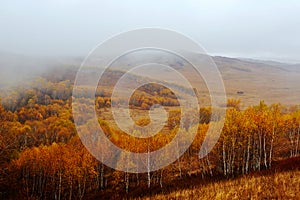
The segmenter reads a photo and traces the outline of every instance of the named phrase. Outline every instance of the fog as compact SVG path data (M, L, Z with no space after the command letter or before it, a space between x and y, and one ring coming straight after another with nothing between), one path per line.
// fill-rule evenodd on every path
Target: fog
M226 0L222 1L210 0L199 1L195 0L184 1L174 0L160 1L156 0L148 1L130 0L126 1L66 0L23 1L19 0L1 0L0 5L0 65L1 79L0 84L20 81L23 77L42 71L63 58L78 57L82 59L96 46L112 36L125 31L146 27L156 27L174 30L194 39L211 55L216 55L278 61L292 63L300 63L300 42L299 38L300 32L300 1L294 0L287 1L255 0Z
M299 62L300 42L299 38L300 32L300 1L294 0L287 1L257 0L226 0L222 1L210 0L199 1L195 0L182 1L176 0L157 1L159 0L145 1L133 0L125 1L67 0L63 1L57 0L34 1L2 0L0 4L0 22L1 26L0 39L0 51L34 55L77 56L84 56L99 43L120 32L143 27L158 27L172 29L191 37L204 47L209 54L217 55L277 60L291 62Z

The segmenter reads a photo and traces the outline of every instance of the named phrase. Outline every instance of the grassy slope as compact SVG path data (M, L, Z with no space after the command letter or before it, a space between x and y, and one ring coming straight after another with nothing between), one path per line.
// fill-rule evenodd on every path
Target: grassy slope
M168 192L153 195L141 198L135 198L140 200L153 199L225 199L231 200L232 199L300 199L300 157L297 157L276 163L272 169L241 176L233 179L214 181L202 184L190 182L190 187L186 188L178 189Z
M297 157L279 161L273 163L273 168L255 172L245 175L241 175L234 178L227 178L215 175L214 177L202 179L200 176L192 176L165 183L161 189L157 184L148 189L142 186L130 189L128 194L123 193L119 193L116 191L99 192L86 198L89 199L121 199L144 200L156 199L160 200L169 199L178 199L203 200L220 199L224 200L239 199L293 199L300 200L300 156Z
M223 181L212 183L205 185L198 185L188 189L185 189L172 192L169 194L159 194L151 197L139 198L137 199L229 199L227 200L236 199L300 199L300 170L293 171L276 173L267 175L255 176L246 176L231 180Z

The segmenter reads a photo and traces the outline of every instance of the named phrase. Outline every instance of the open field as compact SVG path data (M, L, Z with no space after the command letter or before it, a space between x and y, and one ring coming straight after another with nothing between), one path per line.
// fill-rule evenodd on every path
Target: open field
M297 171L281 172L272 174L264 175L248 175L243 177L239 177L232 180L226 180L218 181L211 183L200 185L192 186L188 189L179 189L175 191L166 194L162 194L154 195L150 197L138 198L133 198L136 200L165 200L174 199L178 200L193 199L207 199L226 200L263 199L300 199L300 172L298 169Z

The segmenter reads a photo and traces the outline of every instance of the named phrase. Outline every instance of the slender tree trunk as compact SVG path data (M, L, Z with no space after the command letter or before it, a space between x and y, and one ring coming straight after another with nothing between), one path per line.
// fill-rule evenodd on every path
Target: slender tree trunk
M85 194L86 186L86 177L87 179L86 175L87 174L84 175L83 186L82 195L80 196L80 200L82 200Z
M241 173L244 174L245 174L245 170L246 160L246 151L247 153L246 148L245 146L243 149L243 156L241 166Z
M252 157L251 161L252 159L251 163L248 164L251 164L252 170L256 170L258 157L258 149L257 145L258 146L257 144L258 142L255 137L254 137L252 141L253 142L252 145Z
M26 194L28 200L30 198L29 194L30 196L29 192L30 194L29 189L29 170L26 166L23 170L23 173L25 177L25 183L26 187L25 185L26 190Z
M104 166L102 161L100 171L100 185L101 191L104 187Z
M266 133L264 133L263 138L263 149L264 153L263 151L264 157L264 163L266 169L267 167L267 158L266 143Z
M211 177L213 176L213 172L212 171L210 162L208 154L206 157L207 163Z
M226 158L225 144L224 140L223 142L222 148L223 154L222 153L223 159L223 168L224 174L226 177L227 173Z
M147 173L148 183L148 187L149 189L151 185L151 181L150 166L150 143L148 139L148 145L147 160Z
M262 151L262 140L261 131L259 134L259 152L257 165L259 172L260 170L261 163Z
M126 189L126 193L128 193L129 189L129 173L127 172L125 172L125 177Z
M202 178L204 178L205 172L205 165L202 158L201 160L200 158L199 163L199 169L201 170L201 174ZM202 167L201 168L201 166L202 166Z
M178 140L176 144L177 144L177 153L178 161L177 159L178 163L178 167L180 175L180 178L182 178L182 172L180 159L179 154L179 147Z
M62 176L60 171L59 174L59 187L58 196L58 200L62 199L61 198L62 184Z
M31 197L33 197L35 192L36 178L36 176L35 171L32 178L32 184L31 193Z
M298 150L299 152L299 146L300 132L300 123L298 126L297 133L296 146L295 150L295 154L298 155L299 154Z
M136 182L136 186L139 186L139 173L136 173L136 177L137 181Z
M275 134L275 125L273 125L272 134L271 143L269 155L269 167L270 169L272 164L272 160L273 146Z
M235 158L235 145L236 141L235 140L237 139L233 138L232 149L231 155L232 154L231 158L231 162L230 167L232 176L234 173L234 168L235 164L234 166ZM236 137L235 135L234 137Z
M71 178L70 185L70 189L69 196L69 200L72 200L73 184L73 182Z
M250 134L249 136L248 134L248 138L247 153L246 165L246 169L245 170L247 174L249 171L249 167L250 153L251 138Z
M160 172L161 172L160 175L160 186L162 189L163 185L163 169L161 169Z
M290 147L290 157L293 157L293 150L294 144L293 131L290 130L289 133Z

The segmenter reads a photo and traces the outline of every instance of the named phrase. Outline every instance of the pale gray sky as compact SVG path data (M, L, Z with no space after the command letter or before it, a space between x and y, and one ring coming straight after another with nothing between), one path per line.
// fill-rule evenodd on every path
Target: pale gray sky
M253 58L300 62L300 0L294 0L218 0L185 0L126 0L109 0L105 1L89 0L45 0L41 1L35 0L0 0L0 51L34 55L67 56L84 56L100 42L118 33L133 29L147 27L158 27L170 29L180 32L194 39L202 45L209 54Z

